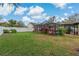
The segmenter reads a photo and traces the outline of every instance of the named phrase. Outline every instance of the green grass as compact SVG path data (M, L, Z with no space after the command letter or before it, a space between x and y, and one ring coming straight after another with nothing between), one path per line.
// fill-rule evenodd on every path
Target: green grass
M78 36L74 36L70 35L69 37L69 35L61 36L54 36L46 35L39 33L29 32L25 32L27 33L14 33L4 34L1 36L0 37L0 55L4 55L8 56L6 55L11 56L11 55L14 56L46 56L46 55L50 56L48 55L57 56L57 55L60 56L58 55L62 56L65 55L63 56L72 55L76 55L79 53L75 51L77 50L74 49L79 47L79 39L78 41L79 37Z

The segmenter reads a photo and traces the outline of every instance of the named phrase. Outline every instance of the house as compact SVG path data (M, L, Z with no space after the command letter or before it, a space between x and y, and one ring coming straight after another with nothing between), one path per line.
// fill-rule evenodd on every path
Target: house
M70 34L79 35L79 22L75 22L77 21L73 22L70 23L68 21L67 23L63 23L60 25L65 27L64 28L68 31L65 33Z
M53 35L57 34L56 33L57 26L56 28L57 24L53 21L56 21L53 19L55 19L54 15L53 17L50 17L49 21L44 21L43 23L39 24L35 24L34 27L34 31L38 32L47 33Z
M52 35L56 34L56 23L50 23L48 24L42 24L44 25L39 24L34 26L34 30L37 32L44 32L50 34L54 34Z
M70 16L69 15L68 19L64 20L66 21L63 21L61 25L65 27L64 28L68 31L65 33L70 34L79 35L79 14L74 14Z

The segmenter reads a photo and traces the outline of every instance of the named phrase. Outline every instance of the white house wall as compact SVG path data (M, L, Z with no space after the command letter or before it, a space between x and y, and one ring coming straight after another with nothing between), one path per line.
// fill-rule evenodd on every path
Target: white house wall
M31 33L34 29L35 28L31 28L19 27L1 27L2 31L4 29L8 29L9 30L14 29L18 32L25 32L30 31Z

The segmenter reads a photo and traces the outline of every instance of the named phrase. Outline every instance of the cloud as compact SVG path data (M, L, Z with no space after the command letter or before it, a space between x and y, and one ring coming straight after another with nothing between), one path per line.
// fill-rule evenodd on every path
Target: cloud
M8 22L8 20L4 18L5 19L1 19L0 22L1 23Z
M73 9L71 12L72 13L74 13Z
M48 18L47 13L44 13L44 8L43 8L39 6L34 6L36 7L32 6L29 8L28 16L29 16L33 19L37 21L41 20L40 21L40 22L44 20L47 20Z
M58 8L64 9L66 7L67 3L53 3L53 5L54 5Z
M43 11L44 13L44 9L43 8L39 6L35 6L35 7L32 6L28 9L30 9L28 15L34 15L32 16L36 15L40 15Z
M33 20L29 17L28 16L24 16L21 21L26 25L31 22L34 22L34 20Z
M69 19L66 17L62 17L58 16L57 21L60 22L66 20L64 19Z
M65 15L67 18L68 14L69 13L64 13L64 17Z
M72 9L71 5L70 7L69 5L68 9Z
M26 10L27 12L28 8L20 7L19 7L15 9L17 10L14 12L14 15L23 15Z
M40 14L42 15L37 15L31 16L32 19L39 20L48 20L49 18L49 16L45 13Z
M42 15L43 17L47 17L48 16L47 13L43 13Z
M38 19L44 18L48 15L46 13L43 13L39 15L32 15L31 18L32 18L35 19L33 18Z
M31 18L35 19L39 19L43 17L40 15L36 16L31 16Z
M2 5L4 6L0 5L0 15L6 16L11 13L14 9L14 8L13 4L9 4L5 3L7 4Z
M67 18L61 17L61 21L65 20Z

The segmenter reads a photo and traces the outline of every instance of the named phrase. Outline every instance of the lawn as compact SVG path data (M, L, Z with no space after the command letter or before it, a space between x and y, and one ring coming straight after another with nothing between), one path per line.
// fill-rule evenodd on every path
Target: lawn
M7 56L7 55L10 56L45 56L47 55L50 56L48 55L52 56L50 55L55 56L66 56L79 55L79 36L71 35L58 36L54 36L37 33L31 32L26 32L24 33L14 33L4 34L1 36L0 37L0 55Z

